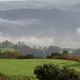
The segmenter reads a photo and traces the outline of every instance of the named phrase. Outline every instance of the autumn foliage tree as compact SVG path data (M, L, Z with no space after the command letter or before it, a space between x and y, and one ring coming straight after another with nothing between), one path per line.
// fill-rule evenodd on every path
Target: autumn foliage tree
M16 58L21 55L18 51L17 51L6 50L1 53L1 54L3 58Z

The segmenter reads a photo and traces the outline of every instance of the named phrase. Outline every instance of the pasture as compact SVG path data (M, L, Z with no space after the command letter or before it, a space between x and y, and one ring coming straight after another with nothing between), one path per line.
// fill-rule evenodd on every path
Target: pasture
M80 72L80 62L72 61L64 60L50 59L21 59L23 60L19 59L0 59L0 72L8 75L11 76L25 75L30 76L34 76L34 72L33 72L35 67L38 65L47 64L55 64L61 66L59 67L66 66L67 66L76 70Z

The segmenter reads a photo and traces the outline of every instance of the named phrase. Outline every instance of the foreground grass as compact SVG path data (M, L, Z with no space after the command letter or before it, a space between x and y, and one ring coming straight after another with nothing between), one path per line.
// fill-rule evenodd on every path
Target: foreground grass
M75 69L75 70L80 71L80 62L72 61L64 60L50 59L26 59L22 60L18 59L20 60L16 59L0 59L0 72L1 72L10 76L24 75L30 76L34 76L34 72L33 74L34 69L37 65L48 64L48 63L53 64L60 65L60 67L64 66L68 66Z

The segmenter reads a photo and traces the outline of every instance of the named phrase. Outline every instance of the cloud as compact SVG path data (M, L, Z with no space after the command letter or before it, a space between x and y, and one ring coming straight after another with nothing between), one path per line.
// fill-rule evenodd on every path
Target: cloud
M80 3L80 0L0 0L1 1L0 4L0 10L5 9L3 10L8 9L21 8L58 8L63 9L70 8L71 5L76 5L74 4ZM2 3L1 4L1 2L2 2Z
M4 19L0 18L0 24L17 24L15 25L20 24L18 22L11 20L13 21L6 19Z
M76 31L77 34L80 35L80 28L77 28Z
M25 0L26 2L33 3L38 2L36 3L41 2L46 3L48 5L52 4L53 5L68 5L75 4L80 2L80 0Z
M7 40L11 41L11 42L15 43L19 41L23 42L27 45L31 47L35 47L33 46L40 47L47 47L52 45L57 46L59 46L63 48L65 47L66 48L79 48L79 46L80 42L76 41L78 40L73 37L66 37L66 36L60 40L61 39L56 39L56 37L55 36L50 38L51 37L41 37L31 36L27 36L13 37L8 35L4 35L4 37L1 32L0 38L0 42ZM75 45L75 46L74 47L74 45Z
M38 19L28 19L24 20L26 19L18 20L12 20L4 19L0 18L0 25L3 25L3 27L8 27L6 26L11 27L22 27L27 25L38 24L40 23L40 20Z
M40 38L38 37L30 36L28 37L22 37L20 40L25 42L27 45L34 46L40 46L44 47L45 46L49 46L53 44L54 43L54 39L52 38L44 37ZM19 38L18 37L18 39L19 39Z
M2 1L26 1L24 0L0 0L0 1L4 2Z
M55 42L55 44L53 45L59 46L63 48L65 47L66 48L79 48L80 46L79 47L80 41L80 39L77 37L67 35L69 36L67 36L65 35L64 37L60 39L56 39Z
M32 46L44 46L55 45L63 47L69 47L67 48L72 47L72 48L75 47L79 47L80 42L78 42L79 38L77 39L75 36L75 31L73 36L73 33L71 36L71 32L72 34L77 25L76 26L76 22L78 22L76 19L74 23L74 21L72 21L76 18L73 17L72 19L72 17L68 18L70 17L63 18L66 20L63 21L62 17L57 19L57 18L56 16L53 20L50 16L50 19L49 19L45 16L44 15L43 20L39 14L40 17L37 17L40 19L34 19L35 16L30 18L31 19L26 19L28 18L24 19L22 17L21 21L20 19L18 20L12 20L4 19L0 18L0 40L3 41L7 39L7 40L15 42L18 41L22 41L26 43L27 45ZM77 34L80 34L80 28L77 28L76 30ZM59 20L59 23L61 20L61 25L60 22L59 24L57 20ZM60 40L55 37L61 38L61 40ZM68 20L65 19L69 18ZM56 21L54 20L55 18L56 20ZM64 34L66 33L67 35ZM70 15L72 16L72 14ZM70 23L67 23L68 22ZM58 25L55 25L56 24Z
M11 41L11 42L15 43L19 41L23 42L27 45L33 47L33 46L40 47L45 47L46 46L47 47L52 45L57 46L59 46L63 48L65 47L66 48L79 48L80 41L79 37L72 36L70 35L66 35L62 37L60 35L60 38L58 38L55 36L50 37L46 36L43 36L39 37L34 35L36 34L31 35L33 36L28 35L14 36L13 36L9 34L5 34L2 32L0 32L0 42L7 40ZM43 34L44 34L44 33L43 32Z
M0 26L3 26L1 27L0 28L0 32L1 30L0 35L0 42L7 40L12 41L14 43L19 42L17 41L25 42L26 45L27 43L27 45L32 47L33 46L38 46L36 47L43 46L41 47L48 46L49 46L53 44L54 42L54 38L50 38L45 36L44 33L46 32L41 31L43 32L40 32L38 33L44 36L38 37L34 34L36 33L37 34L38 34L36 30L35 33L32 34L34 35L30 36L29 35L31 30L32 31L34 28L31 29L30 27L30 31L28 28L28 31L27 28L29 25L40 24L40 20L39 19L35 19L21 20L14 20L16 21L12 20L4 19L0 18ZM28 34L26 33L25 35L21 33L24 33L26 31L26 32L29 31L29 32ZM51 29L51 34L53 30L54 29ZM16 36L18 33L21 35ZM22 32L19 32L20 30ZM18 32L17 30L18 28ZM24 29L25 31L23 31Z
M15 42L20 41L22 41L26 43L27 45L32 46L43 46L41 47L53 45L55 46L66 47L70 48L69 47L73 48L77 47L75 48L79 47L80 42L78 42L79 38L78 39L74 36L71 35L69 31L69 34L68 31L65 35L65 32L58 33L60 30L58 32L57 28L53 27L54 26L50 27L49 25L49 27L44 25L43 27L43 25L39 26L41 23L40 24L41 20L39 19L28 19L24 20L26 19L22 20L24 19L20 20L14 20L16 21L12 20L4 19L0 18L0 42L1 41L7 40ZM77 34L80 34L80 28L77 28L76 31ZM35 26L36 23L38 26ZM1 27L1 25L2 25L4 26ZM62 35L63 33L63 37Z
M41 38L33 36L25 36L17 37L13 37L8 35L2 36L4 35L0 35L0 42L7 40L12 41L14 43L18 42L19 41L23 42L29 46L33 47L31 46L38 46L36 47L42 46L40 47L48 46L52 45L54 42L54 40L55 39L46 37L42 38L44 37Z

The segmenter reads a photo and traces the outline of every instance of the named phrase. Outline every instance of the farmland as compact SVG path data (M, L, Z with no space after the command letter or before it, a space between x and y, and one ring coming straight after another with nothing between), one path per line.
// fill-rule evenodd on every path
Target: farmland
M34 72L33 72L35 67L38 65L47 64L55 64L61 66L59 67L66 66L70 67L80 72L80 62L72 61L64 60L50 59L22 59L24 60L18 59L0 59L0 72L6 74L10 76L26 75L29 76L34 76Z

